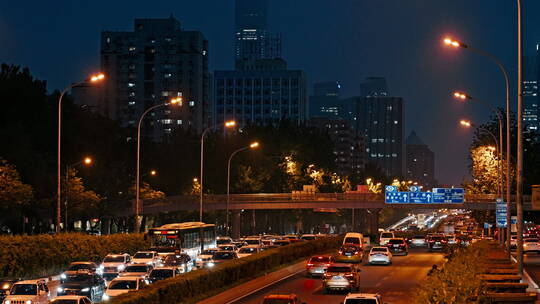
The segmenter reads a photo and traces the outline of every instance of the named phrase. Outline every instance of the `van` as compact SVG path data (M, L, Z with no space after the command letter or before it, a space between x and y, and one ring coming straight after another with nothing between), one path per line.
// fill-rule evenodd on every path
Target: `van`
M354 244L359 246L359 247L363 249L364 247L364 238L362 234L361 233L351 232L349 233L347 233L344 238L343 244Z

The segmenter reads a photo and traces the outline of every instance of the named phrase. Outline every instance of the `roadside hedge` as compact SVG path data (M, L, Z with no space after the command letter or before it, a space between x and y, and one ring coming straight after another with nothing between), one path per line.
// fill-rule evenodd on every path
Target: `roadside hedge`
M118 297L111 303L118 304L194 303L201 299L201 295L210 296L209 291L222 289L239 282L254 278L279 267L309 256L338 248L342 241L342 237L334 237L305 242L301 242L251 255L245 258L230 261L217 265L213 268L193 271L177 277L161 281L151 285L140 292L133 292Z
M462 247L456 246L451 248L447 255L448 260L442 269L435 271L425 280L421 284L417 290L414 303L421 304L441 303L450 304L480 303L481 295L484 293L482 281L477 277L485 268L482 263L486 257L486 253L491 248L488 241L480 241L468 247Z
M149 244L144 239L143 234L116 234L105 236L95 236L78 233L63 233L52 235L18 236L0 236L0 277L40 277L61 272L72 261L89 261L100 262L107 253L131 253L148 248Z

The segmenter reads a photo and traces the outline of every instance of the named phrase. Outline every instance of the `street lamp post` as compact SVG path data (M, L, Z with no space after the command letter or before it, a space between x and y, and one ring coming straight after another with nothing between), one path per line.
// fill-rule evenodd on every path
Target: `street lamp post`
M510 159L511 153L510 138L511 140L510 131L510 90L509 77L506 69L500 60L492 54L479 49L474 48L464 43L449 38L445 38L444 43L449 46L456 48L464 48L487 58L496 64L503 75L505 80L506 94L506 166L506 186L507 216L507 220L506 247L508 255L510 254L510 247L511 235L510 231L511 215L511 198L510 175ZM520 4L519 0L518 1L518 7ZM521 61L521 54L520 59Z
M203 222L203 183L204 161L204 139L207 133L211 130L215 128L217 126L212 126L207 128L203 131L203 132L201 136L200 153L200 199L199 222ZM232 128L236 125L236 121L230 120L232 121L227 121L224 123L224 127L228 128Z
M101 73L92 76L89 78L81 82L74 83L66 87L61 93L59 97L58 104L58 115L57 154L57 199L56 222L56 233L60 232L61 212L61 129L62 123L61 125L62 118L61 114L62 104L63 98L66 93L73 88L81 85L89 83L94 83L103 80L105 77L105 75Z
M141 140L140 139L142 122L145 116L151 111L159 107L167 106L177 104L181 105L182 101L182 97L178 97L172 99L168 102L152 106L145 111L141 116L138 123L137 140L137 153L136 160L137 158L136 171L136 187L135 192L136 190L135 213L135 232L140 232L141 221L140 216L141 211L140 198L140 144Z
M70 165L66 165L65 178L65 188L66 192L65 197L65 215L64 213L65 220L65 224L64 231L66 231L67 233L68 215L68 208L69 188L69 174L70 168L73 168L83 163L87 165L89 165L92 163L92 159L89 157L87 157L82 160L74 164Z
M468 100L477 101L483 104L489 108L496 114L498 120L499 128L499 144L497 147L499 154L499 178L498 195L500 199L503 192L503 167L502 163L503 155L502 150L503 152L503 119L500 110L494 107L489 103L477 98L473 98L473 97L467 94L460 92L454 92L453 97L463 100Z
M229 214L230 192L230 175L231 161L233 157L233 156L242 151L249 149L254 149L260 146L258 142L253 142L248 146L235 150L230 156L228 160L227 173L227 193L226 214L226 231L228 236L230 231L229 227Z
M522 62L523 58L522 41L522 0L517 0L517 20L518 34L517 32L518 40L518 79L517 129L517 147L516 198L517 232L517 256L518 272L521 276L523 273L523 203L522 199L523 189L523 154L522 131L522 110L523 100L522 89L523 81L522 83L523 69ZM510 227L510 220L508 223Z

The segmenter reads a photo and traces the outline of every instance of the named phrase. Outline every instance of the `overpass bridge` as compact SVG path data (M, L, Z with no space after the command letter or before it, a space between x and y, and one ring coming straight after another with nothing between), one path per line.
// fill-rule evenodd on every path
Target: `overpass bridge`
M313 193L309 194L285 193L261 193L257 194L230 194L229 209L234 210L310 209L377 209L394 208L417 209L457 209L480 210L495 210L496 194L465 194L465 203L427 204L414 204L410 203L400 204L385 204L384 193ZM153 214L186 210L199 210L199 195L183 195L168 197L161 199L144 200L142 214L148 215ZM227 206L227 195L204 195L203 210L225 210ZM129 216L134 214L134 208L125 207L116 215ZM532 210L531 196L524 196L524 210ZM516 204L512 203L513 210Z

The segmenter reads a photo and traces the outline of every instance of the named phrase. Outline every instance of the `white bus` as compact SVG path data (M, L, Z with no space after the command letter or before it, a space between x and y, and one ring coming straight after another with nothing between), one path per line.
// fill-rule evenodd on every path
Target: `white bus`
M200 222L186 222L184 223L179 223L167 224L160 227L149 229L147 234L151 242L151 250L155 250L162 255L172 253L186 253L194 260L201 251L208 248L216 248L216 241L215 224L207 224Z

